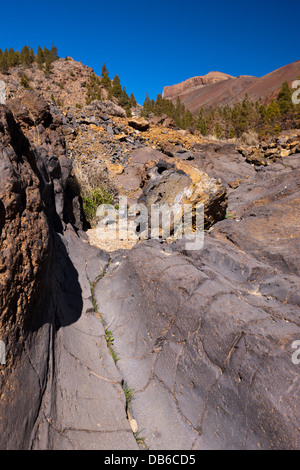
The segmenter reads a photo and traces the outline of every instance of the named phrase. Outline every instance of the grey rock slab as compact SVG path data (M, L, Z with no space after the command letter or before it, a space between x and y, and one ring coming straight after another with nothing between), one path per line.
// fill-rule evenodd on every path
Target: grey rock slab
M121 375L116 367L107 347L104 328L99 318L93 310L90 286L86 273L86 267L89 256L89 245L81 241L73 231L68 229L66 233L65 243L70 257L78 273L78 280L81 287L83 301L81 314L76 321L59 328L54 339L54 359L39 417L37 421L33 442L33 449L110 449L114 438L114 448L139 449L126 416L126 403L122 385ZM103 254L100 250L99 258L95 257L98 263L103 261ZM95 275L95 265L91 272Z
M217 227L206 236L203 250L186 252L184 240L166 246L155 240L140 243L129 251L112 258L106 275L98 282L95 293L99 307L114 337L114 347L120 358L118 366L123 379L134 390L131 412L149 449L297 449L300 443L298 431L300 419L297 405L300 381L297 367L291 360L292 344L300 335L299 322L300 308L287 293L289 289L296 294L297 280L294 275L284 274L283 291L276 297L274 290L283 274L266 261L260 261L252 254L239 249L225 238L218 237Z
M235 150L234 145L225 145L211 144L202 146L201 151L194 153L194 158L193 165L206 172L208 175L217 179L220 178L225 184L235 180L244 181L255 176L255 168L246 162L244 157Z

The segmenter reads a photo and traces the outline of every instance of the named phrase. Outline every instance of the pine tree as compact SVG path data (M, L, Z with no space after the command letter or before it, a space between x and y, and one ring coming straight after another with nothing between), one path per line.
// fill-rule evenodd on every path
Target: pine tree
M137 102L135 98L133 93L131 93L130 98L130 107L135 107L137 106Z
M130 110L130 102L129 97L126 91L125 87L123 87L121 94L118 99L119 101L120 106L124 108L125 109L129 108L128 107L128 105Z
M30 61L32 64L35 60L35 56L32 46L30 49L30 54L29 52L30 56Z
M45 47L44 46L43 52L45 63L48 59L49 63L52 59L51 51Z
M232 139L236 137L235 130L234 128L231 128L229 132L229 139Z
M186 110L182 118L182 126L185 130L186 129L191 126L194 122L194 119L192 113L188 110Z
M89 81L86 85L87 92L86 95L86 104L89 105L92 101L97 100L101 101L102 99L101 81L100 78L95 75L95 73L92 73L89 79Z
M8 65L9 67L13 67L14 66L15 58L15 54L14 49L10 48L8 51Z
M57 47L56 47L52 44L50 52L51 52L52 59L53 61L58 59L58 52Z
M111 91L112 96L115 96L116 98L120 98L122 93L122 89L119 76L117 75L116 74L113 80Z
M126 115L128 118L132 117L131 108L129 102L125 108L126 114Z
M106 71L103 76L101 80L101 84L107 89L109 90L111 87L111 81L109 77L108 72Z
M27 45L25 45L21 51L20 56L20 64L25 66L29 66L31 63L30 53L29 49Z
M154 114L158 116L162 115L164 112L164 104L163 99L160 93L159 95L158 93L154 107Z
M280 108L277 102L273 99L272 99L270 103L266 109L266 125L265 130L269 133L273 134L274 132L276 133L281 130L280 129Z
M1 50L0 57L0 72L4 74L7 74L9 69L8 64L7 54L6 56Z
M45 60L44 54L40 46L38 46L38 48L36 56L36 62L39 68L42 68L43 64L44 64Z
M178 127L181 127L182 123L182 118L185 111L185 107L183 103L181 102L180 97L177 97L175 106L174 117L175 122Z
M217 122L215 126L214 132L216 137L219 139L221 139L223 137L223 133L222 128L219 122Z
M143 105L142 112L141 110L141 115L144 117L149 117L150 115L153 111L153 104L150 99L148 93L146 93L145 99Z
M196 127L203 136L206 136L208 133L208 125L203 108L201 108L196 122Z
M51 57L48 55L46 58L45 62L45 66L44 70L45 76L49 76L52 72L53 69Z
M266 113L267 120L271 123L273 123L276 119L280 117L280 107L278 103L277 103L273 98L267 108Z
M108 71L106 67L105 62L102 67L101 73L101 77L105 77L103 76L107 73L108 76Z
M288 82L284 82L280 91L279 92L276 100L279 106L280 111L283 116L285 116L289 113L294 110L294 105L292 101L292 91L289 86Z

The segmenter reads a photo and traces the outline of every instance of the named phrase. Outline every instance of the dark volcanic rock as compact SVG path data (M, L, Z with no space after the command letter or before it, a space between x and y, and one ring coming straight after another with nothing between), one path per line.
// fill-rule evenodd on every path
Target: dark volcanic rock
M235 146L231 144L223 145L213 143L209 144L199 145L195 148L193 165L205 172L216 179L221 179L223 183L228 184L234 181L240 183L254 176L255 172L254 167L246 162L244 157L235 150Z
M96 294L100 309L114 336L116 350L120 358L118 363L124 380L135 392L130 412L143 431L146 443L153 449L298 449L300 444L298 429L300 422L298 405L299 385L299 366L292 361L293 342L300 338L299 259L299 154L285 164L267 167L230 193L229 208L236 210L237 218L219 222L204 238L203 249L194 251L188 250L184 239L168 245L153 240L136 245L130 252L117 254L112 258L107 274L97 285Z
M106 267L109 259L108 255L82 241L69 224L64 232L65 216L61 218L61 209L64 205L63 194L60 207L57 198L56 183L65 188L67 177L62 169L62 162L60 156L47 154L46 149L34 145L25 137L10 111L1 104L0 110L0 338L6 345L6 363L0 365L0 449L104 449L117 448L136 449L137 445L125 413L125 397L122 391L121 379L107 348L104 328L92 307L91 286Z
M299 276L300 272L300 244L299 240L300 226L300 154L285 159L285 167L281 164L273 164L258 172L253 179L241 184L239 188L231 192L229 198L229 210L233 211L237 219L235 222L228 220L224 221L218 226L218 230L241 249L247 252L251 252L258 259L266 260L270 264L275 266L285 273L293 273Z
M8 101L7 104L13 113L16 119L24 126L35 126L40 124L48 126L51 123L52 119L50 112L50 106L45 100L43 96L33 91L29 91L24 93L22 97L15 98Z

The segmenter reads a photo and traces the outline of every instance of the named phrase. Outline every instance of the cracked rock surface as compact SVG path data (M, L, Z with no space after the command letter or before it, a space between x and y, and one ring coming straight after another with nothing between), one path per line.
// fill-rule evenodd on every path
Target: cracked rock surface
M183 238L168 244L154 239L137 243L131 250L119 250L108 253L90 245L84 231L80 205L68 183L71 167L59 117L44 100L38 99L30 92L12 106L13 112L0 104L0 340L6 343L6 363L0 365L0 449L138 449L139 438L149 449L299 449L299 365L292 362L293 342L299 340L299 299L300 159L297 153L264 167L250 165L233 147L211 144L194 153L192 166L218 180L216 188L225 188L226 205L222 206L222 218L227 208L230 218L219 221L205 234L203 247L196 251L189 250ZM156 166L161 153L149 148L134 150L128 188L134 188L150 158ZM107 344L108 332L118 361L116 366ZM177 164L193 179L187 167L190 156ZM126 401L124 386L132 397L130 405ZM32 128L31 114L39 125ZM126 171L117 177L128 177Z
M1 104L0 113L0 338L6 345L6 362L0 365L0 449L138 449L126 415L126 402L122 386L122 380L107 347L104 328L92 305L91 285L106 267L109 257L106 253L85 243L67 220L65 208L65 194L68 171L64 146L52 122L47 141L44 147L35 146L25 136L20 126L9 109ZM58 149L62 152L53 164L52 152L57 155ZM37 100L30 103L36 107ZM49 123L52 118L48 111Z
M72 229L65 233L65 243L71 260L78 275L78 282L81 287L82 311L77 321L70 321L68 325L57 331L54 343L54 353L49 366L49 376L40 411L35 428L32 449L56 449L61 450L84 449L88 450L111 449L138 449L137 445L126 417L124 396L121 377L108 350L103 326L93 309L90 284L95 280L95 269L105 269L107 258L105 254L82 242ZM78 301L71 282L65 278L67 292L60 299L60 314L65 318L73 315L75 305Z
M299 278L299 234L300 160L298 154L286 162L283 173L278 166L266 167L229 194L229 209L237 212L236 218L221 221L205 236L203 249L196 251L187 251L184 239L165 245L156 240L139 243L130 252L120 251L113 256L105 276L98 282L95 292L100 311L114 336L114 345L119 358L118 367L128 386L134 390L131 412L149 449L299 449L299 367L292 362L292 343L300 337Z

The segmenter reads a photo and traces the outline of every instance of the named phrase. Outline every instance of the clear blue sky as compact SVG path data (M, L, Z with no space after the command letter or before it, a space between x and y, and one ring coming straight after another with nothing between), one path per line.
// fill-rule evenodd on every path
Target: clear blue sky
M51 2L17 0L9 2L1 2L0 13L1 17L0 48L11 47L21 49L25 43L36 51L39 45L50 48L52 43L57 46L60 57L70 56L93 68L99 75L104 61L112 79L117 73L128 94L134 93L139 103L143 103L146 92L155 99L165 85L172 85L193 76L206 74L210 71L221 71L235 76L245 74L261 76L277 68L299 59L300 0L273 1L267 0L238 1L154 0L139 1L53 0Z

